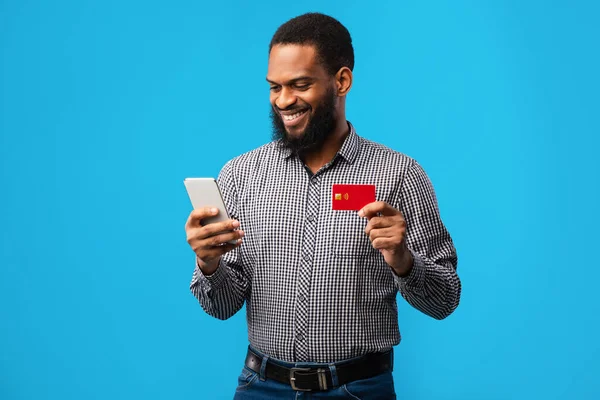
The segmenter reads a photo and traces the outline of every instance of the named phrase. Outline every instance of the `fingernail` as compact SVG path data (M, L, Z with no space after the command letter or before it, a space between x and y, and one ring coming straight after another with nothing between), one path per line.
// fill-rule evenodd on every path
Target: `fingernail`
M233 221L232 226L235 228L239 227L239 225L240 225L238 221Z
M243 231L239 231L239 233L240 237L244 237L245 233Z
M215 208L213 208L210 210L212 214L217 214L218 210Z
M365 216L364 215L364 213L362 209L358 211L358 215L361 217Z

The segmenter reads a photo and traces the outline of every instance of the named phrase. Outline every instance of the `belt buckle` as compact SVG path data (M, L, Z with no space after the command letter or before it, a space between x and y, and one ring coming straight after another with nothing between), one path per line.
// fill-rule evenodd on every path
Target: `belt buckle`
M298 372L308 372L312 369L308 368L298 368L294 367L290 369L290 384L293 390L300 391L310 391L313 389L306 389L298 388L296 385L296 380L295 373Z
M290 369L290 384L293 390L298 391L313 391L309 388L300 388L296 386L296 381L295 372L309 372L313 369L309 368L302 368L294 367ZM319 368L316 371L318 375L319 385L319 390L328 390L327 383L327 379L325 374L327 370Z

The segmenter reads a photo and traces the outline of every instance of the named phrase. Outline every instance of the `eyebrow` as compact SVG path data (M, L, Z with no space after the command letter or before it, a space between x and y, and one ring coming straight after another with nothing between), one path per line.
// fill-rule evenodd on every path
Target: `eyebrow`
M299 81L311 81L311 82L315 80L313 77L307 76L302 76L295 78L291 79L287 82L286 82L288 85L296 83ZM271 84L278 85L280 85L279 84L266 78L266 81Z

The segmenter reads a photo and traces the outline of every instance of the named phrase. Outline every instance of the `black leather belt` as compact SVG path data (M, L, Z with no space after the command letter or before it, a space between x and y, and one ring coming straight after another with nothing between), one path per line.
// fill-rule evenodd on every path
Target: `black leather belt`
M265 377L283 383L290 385L294 390L303 391L320 391L334 388L333 382L330 369L327 365L315 367L286 367L275 363L268 360L265 369ZM392 370L393 364L392 350L386 352L369 354L355 360L335 364L339 387L340 386L356 380L365 379L376 376L382 373ZM261 369L262 357L258 355L249 349L246 357L245 364L248 368L259 374Z

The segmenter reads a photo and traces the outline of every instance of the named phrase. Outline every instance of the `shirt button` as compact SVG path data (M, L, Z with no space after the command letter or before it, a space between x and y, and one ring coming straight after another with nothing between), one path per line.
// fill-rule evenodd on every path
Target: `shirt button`
M304 260L308 262L309 260L310 262L310 258L311 258L309 254L304 254L303 257Z
M306 301L306 297L302 294L300 294L299 293L298 298L301 302L305 302Z
M301 333L300 332L297 336L297 340L299 341L303 341L304 339L304 335Z
M308 221L311 222L313 222L315 220L315 216L312 214L311 213L308 217Z

